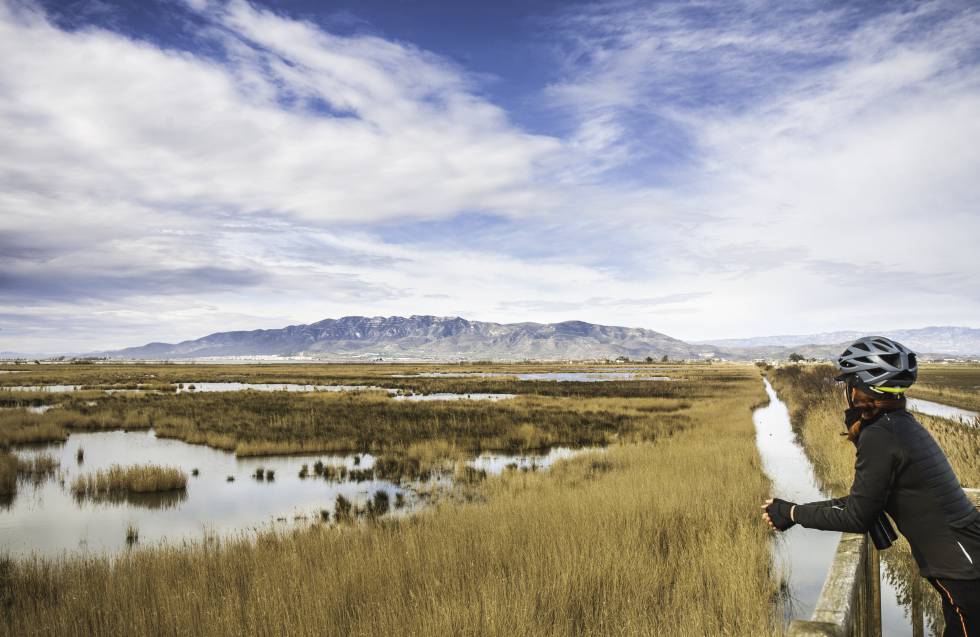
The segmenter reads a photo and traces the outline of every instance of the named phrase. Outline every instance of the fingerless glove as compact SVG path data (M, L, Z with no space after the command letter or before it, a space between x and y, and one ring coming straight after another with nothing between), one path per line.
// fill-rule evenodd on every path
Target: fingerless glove
M776 498L772 503L767 506L765 510L773 524L779 531L784 531L790 528L796 524L790 517L790 512L794 503Z

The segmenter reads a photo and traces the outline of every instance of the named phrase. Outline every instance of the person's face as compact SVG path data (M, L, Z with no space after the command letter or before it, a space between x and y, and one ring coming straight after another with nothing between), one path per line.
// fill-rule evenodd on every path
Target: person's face
M874 399L854 386L849 383L845 384L845 396L849 407L857 407L862 408L874 406Z
M850 392L849 399L849 404L855 407L869 407L874 405L874 399L855 387L849 387L848 390Z

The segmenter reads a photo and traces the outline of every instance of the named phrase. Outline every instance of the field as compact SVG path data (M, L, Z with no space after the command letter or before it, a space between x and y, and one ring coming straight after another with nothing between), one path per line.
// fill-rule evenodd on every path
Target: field
M980 365L956 364L958 365L925 365L920 368L918 381L910 393L911 396L948 404L965 409L980 412Z
M770 577L769 535L756 513L769 488L755 447L751 409L766 398L756 369L742 366L693 366L651 371L681 379L676 382L550 383L502 379L390 378L385 374L413 372L402 366L213 366L96 366L45 369L17 375L16 384L226 381L366 384L429 392L455 390L520 393L513 402L400 402L381 394L290 394L284 393L101 395L95 397L32 393L20 399L59 406L41 415L13 409L1 425L9 440L40 427L60 429L175 426L171 434L248 453L250 445L378 450L399 454L412 447L454 453L490 448L526 448L551 444L608 444L608 450L562 461L546 472L511 471L479 482L459 484L449 497L411 517L350 524L314 523L290 532L133 549L117 556L24 560L0 557L0 634L201 634L514 635L779 634L775 605L780 585ZM507 366L508 372L541 367Z
M844 406L844 394L831 380L834 373L830 365L814 366L786 366L769 371L773 386L790 408L793 424L823 486L836 497L848 493L854 474L854 447L843 436L842 413ZM980 487L980 430L940 418L917 414L916 418L927 428L945 452L964 487ZM893 571L897 588L906 602L911 598L911 586L919 576L904 538L891 549L882 553L883 559ZM927 615L934 628L941 617L937 596L931 595L932 588L925 584L926 597L932 602L927 607ZM937 377L927 372L924 377L933 383ZM956 372L958 378L965 379L970 374ZM928 399L916 384L917 395Z

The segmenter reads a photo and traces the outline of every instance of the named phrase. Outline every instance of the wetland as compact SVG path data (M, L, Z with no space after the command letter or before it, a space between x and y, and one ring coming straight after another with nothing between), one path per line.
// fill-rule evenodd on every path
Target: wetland
M752 512L769 490L754 442L752 408L766 400L759 374L753 367L733 365L648 366L641 370L573 365L95 365L37 365L0 379L6 387L72 386L71 391L0 390L0 467L12 467L14 489L0 518L9 530L0 567L3 612L0 634L214 634L324 631L351 634L641 634L680 625L688 635L728 631L777 634L782 623L773 610L779 584L771 575L767 532ZM122 468L172 468L187 476L183 490L76 497L76 479L113 468ZM338 391L238 388L227 391L198 391L206 383L357 387ZM708 525L692 518L691 502L718 500L724 504L696 514L711 516ZM544 379L539 374L585 374Z

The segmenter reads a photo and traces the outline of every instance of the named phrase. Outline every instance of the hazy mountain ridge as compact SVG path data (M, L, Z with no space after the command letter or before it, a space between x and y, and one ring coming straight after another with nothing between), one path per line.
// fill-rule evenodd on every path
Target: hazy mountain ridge
M921 354L937 353L956 355L980 355L980 329L955 326L931 326L923 328L879 331L874 334L892 338ZM838 355L849 342L868 334L868 332L850 331L838 331L806 335L787 335L767 336L738 339L719 339L696 342L703 345L710 345L729 351L756 349L761 353L768 352L779 352L796 348L805 348L812 352L821 352L836 348ZM803 350L801 354L808 355Z
M784 359L795 352L809 358L832 359L863 332L845 331L808 335L792 335L716 340L704 343L688 343L649 329L599 325L580 321L545 324L531 322L508 324L427 315L406 317L372 317L352 316L274 329L221 332L175 344L155 342L139 347L97 353L112 358L135 359L169 359L254 356L304 356L320 359L347 360L351 359L472 360L577 360L625 357L636 360L647 358L701 359L714 357L733 360ZM929 327L911 330L895 330L878 332L896 339L927 357L968 356L980 354L980 329L964 327Z
M343 358L373 356L392 358L450 359L455 358L507 360L533 359L581 359L626 357L637 358L668 356L675 359L701 358L712 353L714 348L692 345L652 330L600 325L577 321L550 324L528 323L505 324L467 320L459 317L414 316L406 317L351 317L329 319L306 325L294 325L279 329L221 332L176 344L156 343L103 353L114 358L146 359L239 356L305 355L326 358Z

